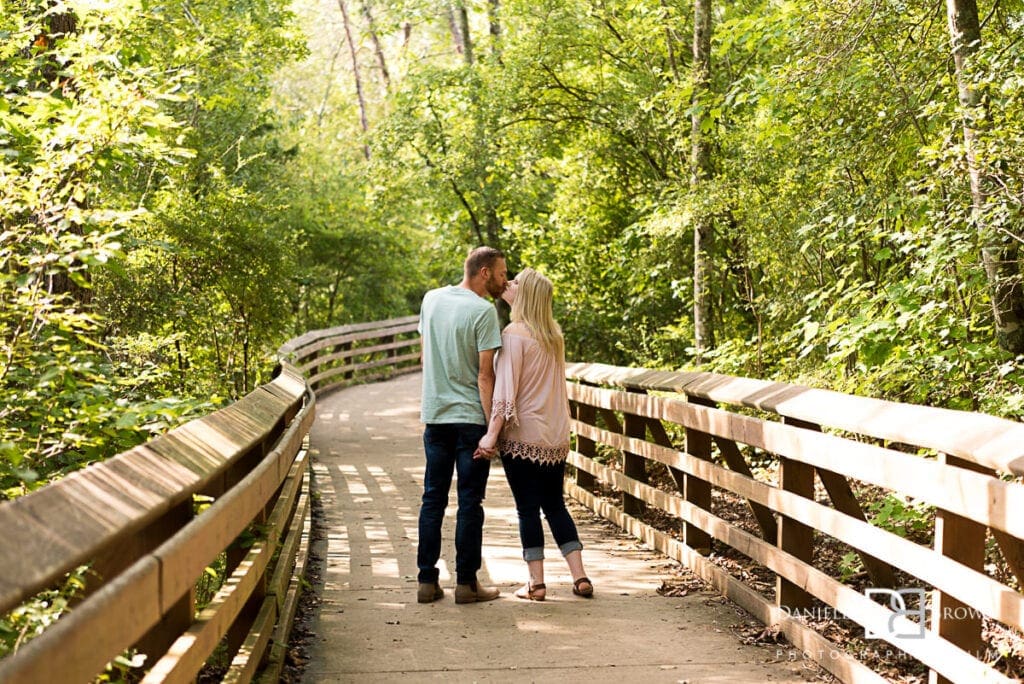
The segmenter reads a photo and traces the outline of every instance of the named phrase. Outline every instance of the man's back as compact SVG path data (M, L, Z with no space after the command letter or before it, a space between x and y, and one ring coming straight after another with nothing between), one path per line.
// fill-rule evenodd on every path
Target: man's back
M468 423L485 425L487 421L482 408L477 382L480 351L501 347L500 333L496 312L492 304L469 289L456 286L447 286L427 292L422 303L419 329L422 336L423 354L423 392L421 406L421 420L425 423Z

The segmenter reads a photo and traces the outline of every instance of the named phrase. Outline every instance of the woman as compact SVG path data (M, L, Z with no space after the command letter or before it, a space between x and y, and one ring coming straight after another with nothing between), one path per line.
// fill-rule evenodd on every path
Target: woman
M548 279L533 269L524 269L501 296L511 305L511 322L502 333L502 347L496 358L492 411L487 433L479 442L476 457L489 458L500 452L504 470L515 500L524 559L528 565L529 581L514 594L523 599L543 601L547 593L544 578L544 535L540 516L543 512L555 541L566 560L573 578L573 594L584 597L593 597L594 587L584 572L579 535L563 499L563 479L569 447L569 415L565 379L564 344L560 327L552 316L553 287Z

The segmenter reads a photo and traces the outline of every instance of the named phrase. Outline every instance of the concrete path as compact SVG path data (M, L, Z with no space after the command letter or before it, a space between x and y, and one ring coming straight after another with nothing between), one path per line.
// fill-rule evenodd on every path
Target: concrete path
M581 507L572 508L584 545L584 560L597 593L590 601L572 596L569 572L549 537L546 567L547 601L528 603L511 595L526 577L512 499L499 463L492 468L486 502L482 580L503 590L500 599L483 604L455 605L453 597L453 563L454 490L446 519L441 569L445 599L431 604L417 604L415 559L418 509L424 469L419 414L420 374L338 391L320 400L311 437L317 483L328 528L318 550L325 560L319 610L311 626L315 634L304 676L305 682L616 682L804 682L809 677L800 664L776 658L773 648L743 645L729 628L748 619L737 608L712 594L697 592L684 597L663 597L656 592L674 563L642 547Z

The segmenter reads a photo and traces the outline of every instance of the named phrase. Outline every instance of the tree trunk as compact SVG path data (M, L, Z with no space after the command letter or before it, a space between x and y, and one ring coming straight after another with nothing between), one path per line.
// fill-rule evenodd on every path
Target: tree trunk
M492 53L496 62L500 64L502 55L501 44L500 4L500 0L490 0L488 13L489 19L489 28L492 39Z
M364 17L367 24L367 29L373 45L378 65L381 71L386 90L390 90L390 77L382 47L375 29L375 24L371 10L371 0L363 0L362 8Z
M710 84L711 62L710 42L712 27L712 0L695 0L694 9L693 65L694 75L691 122L691 193L703 192L702 184L711 176L711 143L702 130L703 114L699 105ZM693 281L694 291L694 331L695 363L702 364L704 352L713 345L713 334L710 322L709 267L709 254L713 236L713 226L712 217L702 213L697 216L694 227Z
M1003 236L986 221L985 211L993 181L980 167L977 160L977 122L988 120L978 114L983 104L965 71L966 62L981 46L981 31L976 0L947 0L947 16L958 83L958 99L964 110L964 137L972 200L973 221L980 236L982 248L982 260L989 286L997 341L1003 349L1014 354L1024 353L1024 293L1021 282L1019 245L1011 236Z
M360 113L360 118L362 129L364 134L368 133L368 121L366 111L366 105L362 87L362 82L357 57L356 47L352 36L351 25L345 2L345 0L338 0L338 4L342 14L345 33L349 47L356 92ZM370 151L368 143L364 142L363 147L364 155L367 160L370 160Z
M464 56L465 50L463 36L459 27L457 16L457 11L454 5L449 3L447 12L449 25L457 53Z
M73 77L67 75L67 65L58 61L56 46L77 33L77 17L72 11L59 11L57 2L50 2L47 11L47 32L37 35L32 49L45 49L45 57L38 63L40 67L36 74L39 81L29 88L45 91L52 90L54 95L61 96L61 91L74 100L77 95L77 88ZM51 271L47 269L43 276L46 290L51 295L67 295L79 304L89 304L92 300L92 291L72 279L68 270ZM53 222L43 212L34 217L40 233L48 232L54 237L61 233L68 233L80 236L84 233L82 227L77 221ZM81 180L83 174L73 168L68 168L62 185L70 186ZM83 209L87 208L83 203L73 200L59 212L64 213L72 206ZM80 274L87 282L91 282L90 269L83 269ZM81 267L81 262L76 258L71 267Z
M461 0L457 3L457 9L459 29L462 38L463 54L466 65L472 65L474 61L473 48L472 41L469 29L468 12L463 1Z
M323 119L326 113L330 96L334 83L334 77L335 67L343 45L339 43L337 47L333 52L326 80L326 86L320 103L317 110L316 127L318 130L322 125Z
M501 242L502 222L500 217L497 212L496 208L492 206L488 206L486 213L486 232L487 241L485 244L501 249L502 247Z
M675 44L677 40L676 34L669 22L666 21L665 29L666 39L666 44L669 62L673 75L675 81L680 81L680 68L675 53ZM668 8L665 0L661 0L661 7L666 10L667 16Z

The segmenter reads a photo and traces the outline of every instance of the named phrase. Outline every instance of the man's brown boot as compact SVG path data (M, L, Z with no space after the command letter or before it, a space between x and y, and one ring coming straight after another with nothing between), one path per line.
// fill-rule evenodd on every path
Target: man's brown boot
M482 602L493 600L499 597L500 591L496 588L489 588L483 587L475 581L470 584L457 584L455 592L455 602L459 604L465 603Z
M430 583L424 583L420 582L418 588L417 601L420 603L429 603L440 599L445 595L438 582Z

